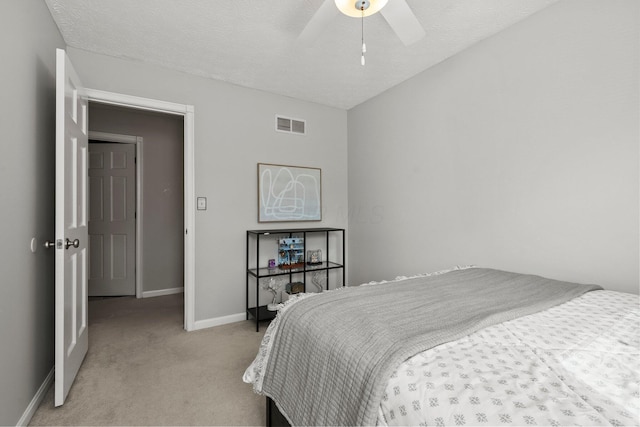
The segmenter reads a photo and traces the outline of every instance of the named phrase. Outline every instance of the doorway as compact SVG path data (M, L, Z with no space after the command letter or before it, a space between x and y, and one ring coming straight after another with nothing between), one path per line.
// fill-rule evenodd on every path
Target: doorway
M90 89L85 90L90 104L120 107L141 112L153 112L181 117L183 123L182 138L183 142L182 153L183 172L182 177L182 200L183 212L181 238L183 250L182 257L183 261L182 280L184 295L184 329L190 331L195 329L195 243L194 239L195 231L194 155L194 111L193 106L173 103ZM164 290L160 290L154 295L162 295ZM144 282L149 281L146 276ZM169 293L176 291L170 289ZM91 126L91 117L89 121Z
M184 289L184 160L184 118L179 116L102 104L89 103L89 126L90 146L89 172L90 204L89 296L135 295L139 298L143 298L182 293ZM130 195L129 203L117 200ZM110 224L113 224L114 234L109 234ZM138 184L134 185L136 175Z
M88 153L88 102L94 102L148 111L163 112L183 117L183 156L184 170L183 193L184 291L184 329L190 331L194 329L195 296L194 292L195 258L194 129L194 106L167 102L84 88L65 51L56 48L56 167L55 240L46 242L45 247L55 248L55 392L54 405L62 406L88 350L88 297L87 293L88 241L87 213L88 179L87 169Z

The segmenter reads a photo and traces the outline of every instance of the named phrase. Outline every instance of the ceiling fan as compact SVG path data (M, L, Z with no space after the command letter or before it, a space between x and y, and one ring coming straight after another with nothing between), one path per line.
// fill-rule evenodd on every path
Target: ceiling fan
M422 39L426 34L423 28L405 0L324 0L320 7L299 36L299 40L304 43L309 43L315 40L326 28L339 12L351 17L363 18L374 14L379 11L403 43L408 46Z

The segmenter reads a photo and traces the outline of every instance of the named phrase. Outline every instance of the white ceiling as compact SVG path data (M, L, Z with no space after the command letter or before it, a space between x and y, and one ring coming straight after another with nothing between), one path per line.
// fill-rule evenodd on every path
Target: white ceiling
M361 20L339 14L314 43L300 44L297 38L324 0L45 0L68 46L98 53L156 64L193 74L344 109L353 107L484 39L508 27L558 0L406 0L426 32L426 38L408 47L404 46L380 14L365 18L366 66L360 66Z

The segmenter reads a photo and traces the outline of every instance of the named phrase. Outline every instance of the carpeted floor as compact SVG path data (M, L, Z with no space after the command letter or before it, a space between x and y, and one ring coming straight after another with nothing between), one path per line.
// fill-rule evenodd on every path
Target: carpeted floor
M53 386L49 391L31 421L31 425L265 425L265 398L253 393L251 386L242 382L241 375L254 358L265 329L261 327L260 333L255 333L255 323L247 321L191 332L183 331L183 294L143 299L124 297L89 301L89 351L64 405L58 408L53 407Z

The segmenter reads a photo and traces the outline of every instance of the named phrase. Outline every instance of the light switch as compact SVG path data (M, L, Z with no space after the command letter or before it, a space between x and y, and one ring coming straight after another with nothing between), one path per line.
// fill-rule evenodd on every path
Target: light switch
M206 210L207 208L207 201L206 197L198 197L197 200L197 210Z

